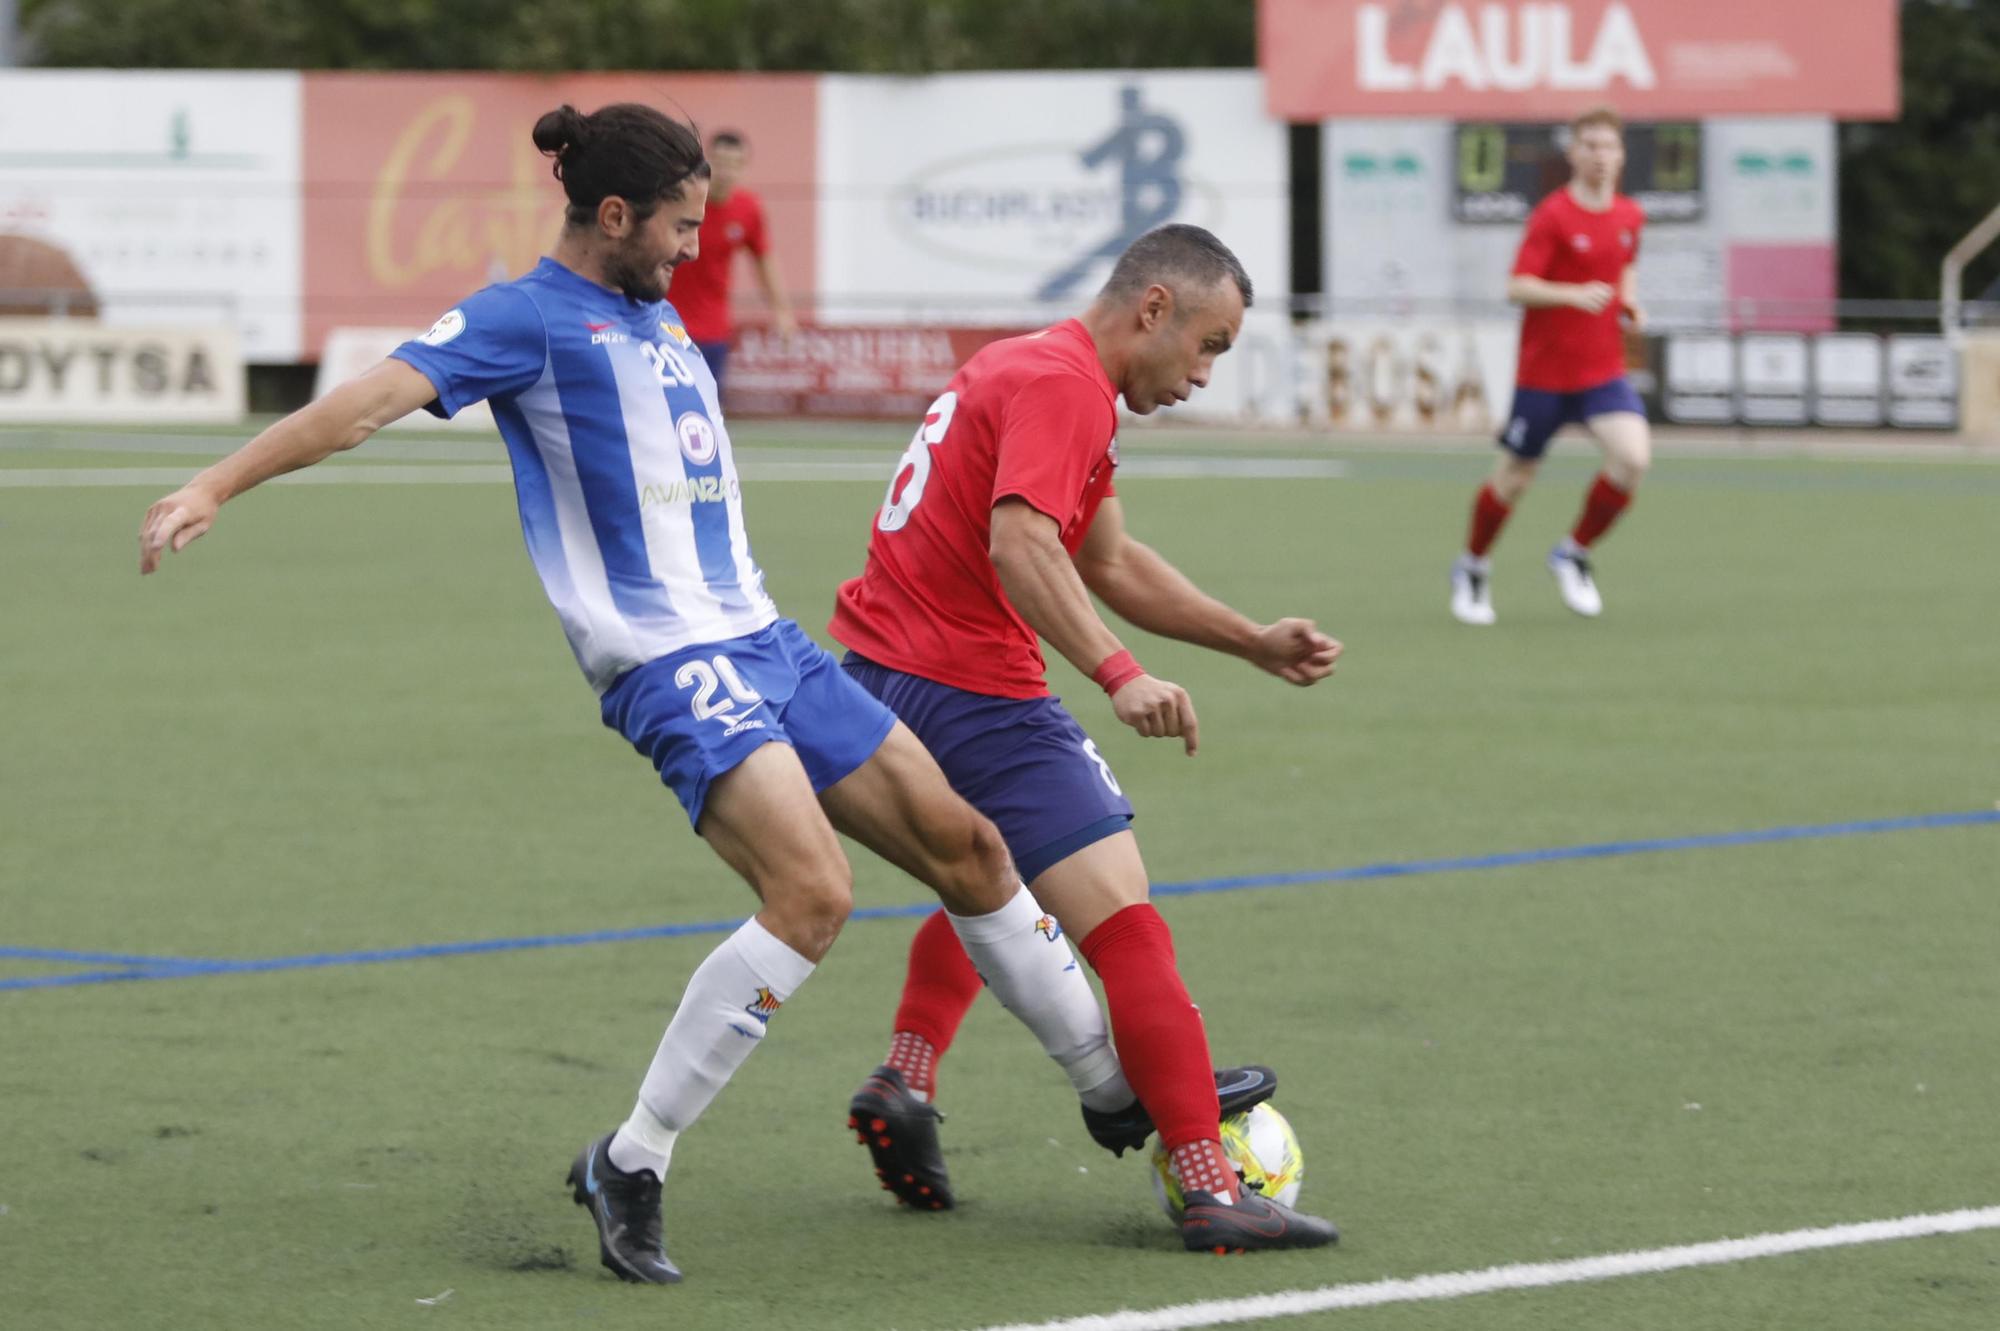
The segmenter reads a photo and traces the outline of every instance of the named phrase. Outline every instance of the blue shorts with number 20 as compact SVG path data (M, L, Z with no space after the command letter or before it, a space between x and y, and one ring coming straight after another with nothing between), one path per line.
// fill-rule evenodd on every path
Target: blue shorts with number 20
M789 620L782 619L756 633L728 641L699 645L640 665L619 678L602 697L602 719L650 760L698 828L710 785L766 742L787 743L796 751L816 792L825 790L864 764L886 739L897 718L842 671L835 659Z
M931 752L956 792L997 826L1024 882L1031 884L1045 870L1088 845L1127 829L1134 812L1096 746L1055 696L1020 699L978 694L884 667L850 652L842 662L848 673L899 717Z

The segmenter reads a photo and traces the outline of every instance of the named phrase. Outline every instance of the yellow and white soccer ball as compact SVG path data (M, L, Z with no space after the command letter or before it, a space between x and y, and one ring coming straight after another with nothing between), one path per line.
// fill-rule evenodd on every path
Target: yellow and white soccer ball
M1268 1101L1221 1120L1220 1137L1225 1156L1237 1171L1242 1187L1290 1206L1296 1202L1304 1179L1304 1160L1299 1140L1288 1120ZM1177 1225L1183 1217L1183 1198L1168 1155L1158 1137L1154 1137L1152 1151L1153 1185L1162 1210Z

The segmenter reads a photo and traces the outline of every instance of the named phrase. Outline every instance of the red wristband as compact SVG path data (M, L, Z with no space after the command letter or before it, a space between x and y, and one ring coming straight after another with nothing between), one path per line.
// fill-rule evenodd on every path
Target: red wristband
M1138 664L1130 651L1121 649L1101 662L1093 673L1092 678L1108 695L1112 695L1132 680L1145 673L1143 667Z

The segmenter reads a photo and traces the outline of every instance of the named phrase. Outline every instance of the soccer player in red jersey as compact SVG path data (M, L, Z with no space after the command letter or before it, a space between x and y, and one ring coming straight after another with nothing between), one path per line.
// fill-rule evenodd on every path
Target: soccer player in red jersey
M1070 933L1102 981L1122 1077L1073 1078L1092 1137L1113 1151L1139 1146L1157 1128L1188 1197L1183 1243L1195 1251L1308 1246L1334 1241L1334 1226L1240 1189L1218 1141L1218 1117L1267 1097L1276 1081L1264 1067L1213 1071L1202 1021L1179 976L1169 930L1152 905L1127 802L1107 761L1047 686L1038 635L1105 690L1116 719L1148 737L1178 737L1195 753L1198 719L1185 689L1145 672L1096 611L1092 595L1139 628L1238 656L1292 684L1309 685L1330 674L1342 647L1303 618L1259 624L1204 594L1159 554L1130 537L1115 490L1117 398L1138 415L1189 397L1236 338L1253 288L1238 259L1207 230L1176 223L1133 241L1082 318L985 347L965 364L933 405L900 463L875 521L864 572L841 587L829 631L850 650L844 667L918 734L958 792L995 822L1047 917L1040 923L1050 941ZM888 1058L854 1095L851 1120L887 1187L914 1205L942 1210L953 1203L936 1137L935 1068L982 984L945 915L933 915L917 933Z
M1597 442L1605 458L1572 531L1552 549L1547 560L1566 606L1580 615L1596 617L1603 606L1592 576L1590 551L1627 506L1650 461L1650 434L1642 403L1626 378L1621 319L1637 330L1645 321L1636 297L1636 259L1644 216L1637 203L1615 191L1625 158L1620 117L1607 107L1580 114L1570 126L1571 181L1539 204L1530 216L1507 288L1508 299L1524 308L1516 391L1496 468L1474 501L1466 549L1452 566L1452 613L1460 622L1486 626L1494 622L1488 553L1509 515L1532 482L1552 436L1566 423L1581 422Z
M698 257L681 264L674 273L673 302L688 332L706 359L721 391L725 385L727 361L734 333L731 299L736 254L741 251L749 252L777 332L789 339L798 327L775 271L762 199L740 182L749 158L747 142L739 132L723 129L710 138L707 154L712 173L706 213L700 228Z

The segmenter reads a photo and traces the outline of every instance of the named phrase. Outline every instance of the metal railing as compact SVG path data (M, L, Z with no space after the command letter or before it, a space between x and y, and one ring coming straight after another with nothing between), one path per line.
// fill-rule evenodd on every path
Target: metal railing
M1956 346L1967 323L1965 312L1968 305L1961 299L1964 267L1975 257L2000 237L2000 204L1949 251L1941 262L1939 319L1943 335ZM2000 317L1989 315L1973 322L2000 323ZM1973 307L1992 306L1993 302L1972 302Z

